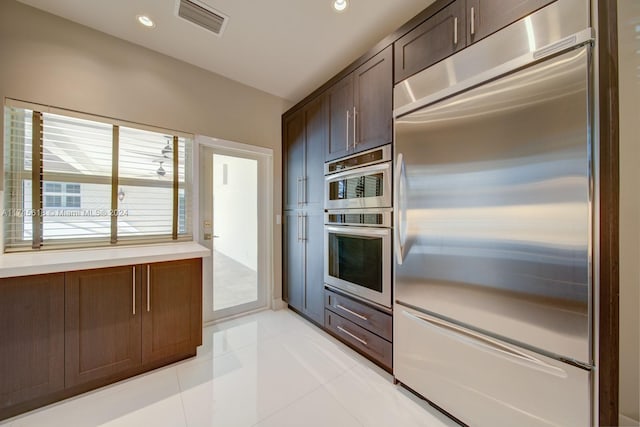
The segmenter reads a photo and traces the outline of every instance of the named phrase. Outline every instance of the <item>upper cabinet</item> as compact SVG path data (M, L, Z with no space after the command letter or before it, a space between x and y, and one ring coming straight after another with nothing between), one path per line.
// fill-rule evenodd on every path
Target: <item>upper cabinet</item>
M541 8L551 3L556 0L467 0L467 16L469 23L469 41L472 43L481 39L495 32L509 24L516 21Z
M284 170L283 178L284 194L284 210L303 209L322 209L324 192L323 188L324 176L322 159L324 155L328 129L326 97L318 97L299 110L285 117L283 124L284 128L283 160Z
M395 84L441 60L460 50L466 46L466 9L464 0L458 0L438 12L394 43L395 51Z
M328 112L328 137L326 148L325 162L348 155L363 151L392 142L392 112L393 68L392 61L393 55L392 46L389 46L328 89L325 95Z
M403 80L475 42L524 17L555 0L456 0L433 15L394 43L395 53L395 84Z

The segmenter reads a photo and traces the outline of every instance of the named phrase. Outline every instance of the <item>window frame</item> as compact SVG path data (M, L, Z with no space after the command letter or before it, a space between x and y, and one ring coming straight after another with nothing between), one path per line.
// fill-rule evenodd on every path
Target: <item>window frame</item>
M179 203L181 196L187 202L192 201L193 147L195 138L193 134L73 111L53 107L13 100L6 98L4 108L10 108L28 110L32 111L31 170L25 168L24 154L26 150L26 146L19 146L20 154L4 160L4 172L5 192L9 190L6 177L20 183L14 183L16 190L23 188L22 195L4 204L5 212L3 249L4 253L22 251L79 248L91 248L115 245L164 243L174 241L193 241L192 216L188 215L190 209L184 208L185 212L181 215ZM67 173L43 171L43 113L47 113L111 125L112 131L111 157L112 165L111 176ZM58 194L64 199L67 195L66 186L72 184L101 184L110 186L110 234L103 240L95 237L53 238L43 239L43 211L47 209L44 205L45 183L52 183L62 184L62 192ZM145 234L141 236L118 236L118 216L113 214L118 212L118 190L123 186L172 188L172 225L170 233L152 234ZM143 178L128 178L118 176L119 150L119 132L120 126L172 136L172 180L160 181ZM31 201L33 214L7 224L7 210L15 211L24 207L24 189L26 181L31 181L32 193ZM9 148L5 148L5 156L8 152L15 153L16 147L14 136L9 132L11 124L5 123L5 143ZM181 182L179 168L180 138L183 138L184 176ZM25 223L32 220L32 238L29 246L29 239L24 239ZM81 201L81 207L50 207L54 209L83 210ZM180 218L185 215L184 232L180 234ZM81 193L68 194L81 197ZM5 195L3 203L8 200Z

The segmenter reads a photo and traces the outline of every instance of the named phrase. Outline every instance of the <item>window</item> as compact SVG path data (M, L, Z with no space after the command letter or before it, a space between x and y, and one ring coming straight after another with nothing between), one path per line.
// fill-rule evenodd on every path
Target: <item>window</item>
M12 105L10 100L5 109L5 177L4 210L5 251L73 246L87 247L121 243L164 241L191 238L190 184L191 138L187 135L112 121L101 118L36 106Z
M60 183L44 182L43 199L43 208L81 208L81 203L80 184L70 184Z

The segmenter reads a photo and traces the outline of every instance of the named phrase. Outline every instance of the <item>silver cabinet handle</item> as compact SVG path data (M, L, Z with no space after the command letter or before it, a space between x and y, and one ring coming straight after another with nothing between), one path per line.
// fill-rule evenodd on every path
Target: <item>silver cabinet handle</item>
M150 312L150 266L151 265L147 264L147 276L146 280L147 292L147 312Z
M358 143L357 134L357 117L358 113L356 108L354 105L353 110L353 146L354 150L355 150Z
M454 45L457 45L458 43L458 18L456 17L454 17L454 36L453 41Z
M340 304L337 304L336 307L350 314L359 318L364 321L368 321L368 318L362 315L347 308Z
M298 207L300 207L302 205L301 194L301 183L302 177L298 176L297 179L297 186L296 190L297 202Z
M306 176L305 175L302 179L302 203L303 205L307 204L307 183L308 177Z
M474 35L475 33L475 8L473 7L471 7L470 12L471 19L470 28L471 35Z
M302 215L302 241L306 241L307 239L307 230L306 232L307 224L307 214L305 213L303 214Z
M132 313L134 317L136 314L136 290L135 292L136 284L136 268L134 265L132 268Z
M349 129L350 113L348 109L346 111L346 127L345 125L346 133L346 151L349 151Z
M366 346L368 345L367 341L364 340L345 329L340 326L337 326L338 331L339 330L345 334L358 341L364 345Z
M300 224L301 220L300 222L301 215L299 212L297 215L297 224L296 222L297 230L297 240L300 241L301 241Z

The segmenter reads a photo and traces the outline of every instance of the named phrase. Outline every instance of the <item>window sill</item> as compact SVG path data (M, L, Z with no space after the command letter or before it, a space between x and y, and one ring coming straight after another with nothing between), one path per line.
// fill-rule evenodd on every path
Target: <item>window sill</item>
M117 266L169 261L183 259L207 257L211 254L210 250L194 242L180 242L176 243L99 248L17 253L0 255L0 278L22 276Z

